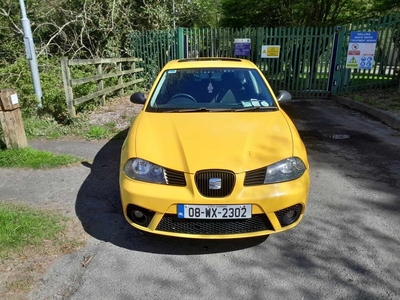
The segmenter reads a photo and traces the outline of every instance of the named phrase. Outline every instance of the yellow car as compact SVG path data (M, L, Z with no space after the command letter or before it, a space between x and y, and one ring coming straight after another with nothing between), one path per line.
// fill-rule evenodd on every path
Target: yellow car
M122 148L119 180L122 205L125 218L134 227L144 232L187 238L227 239L263 236L284 231L294 227L301 221L306 207L310 183L308 158L305 147L292 121L280 107L277 101L290 100L292 96L286 91L280 91L276 97L260 70L251 61L235 58L198 58L171 61L162 69L147 96L139 91L131 96L131 102L144 105L131 127Z

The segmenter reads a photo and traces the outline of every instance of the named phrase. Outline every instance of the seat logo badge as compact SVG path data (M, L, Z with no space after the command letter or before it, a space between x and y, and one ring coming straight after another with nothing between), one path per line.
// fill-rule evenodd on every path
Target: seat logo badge
M221 178L210 178L209 181L209 188L210 190L214 190L221 189L222 185L222 181Z

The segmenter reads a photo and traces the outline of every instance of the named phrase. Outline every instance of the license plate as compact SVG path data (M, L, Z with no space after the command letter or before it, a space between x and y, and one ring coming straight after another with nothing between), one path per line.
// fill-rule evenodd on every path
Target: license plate
M246 219L251 218L252 214L252 208L251 204L241 205L194 205L178 204L177 214L178 218L203 219Z

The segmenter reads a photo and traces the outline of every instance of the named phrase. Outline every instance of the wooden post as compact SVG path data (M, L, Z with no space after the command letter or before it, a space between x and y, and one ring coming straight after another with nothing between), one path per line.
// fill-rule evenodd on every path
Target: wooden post
M135 61L133 61L131 67L132 70L134 70L133 77L134 82L136 79L136 71L135 73L136 66ZM136 92L137 88L137 84L135 82L134 86L134 90L132 91Z
M69 113L72 118L76 117L76 112L73 101L73 93L71 83L71 77L70 70L67 57L61 57L61 68L63 81L66 100L67 105Z
M122 72L122 64L123 63L119 62L117 64L117 72ZM118 85L122 85L123 83L123 75L119 75L121 76L118 76ZM119 97L122 97L124 94L124 90L125 89L121 88L118 93Z
M21 113L17 95L15 91L11 89L4 89L0 91L0 120L2 128L4 135L5 143L7 148L24 148L28 146Z
M102 74L103 76L103 70L102 65L100 62L96 67L96 74L101 76ZM98 81L98 91L102 91L104 88L104 81L105 80L101 79L99 80ZM100 102L101 106L105 106L105 96L103 93L100 98Z

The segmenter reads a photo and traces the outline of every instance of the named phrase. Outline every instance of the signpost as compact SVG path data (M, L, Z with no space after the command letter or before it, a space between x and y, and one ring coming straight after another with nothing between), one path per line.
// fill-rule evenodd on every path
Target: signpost
M34 46L32 34L30 22L27 17L24 0L19 0L20 4L22 16L22 25L24 33L24 40L27 58L29 61L31 73L35 93L38 100L38 107L41 108L42 106L42 92L39 75L37 62L36 57L35 46Z
M374 60L375 50L378 37L378 32L358 32L354 31L350 33L350 37L347 56L346 64L346 68L351 69L372 69L373 64Z

